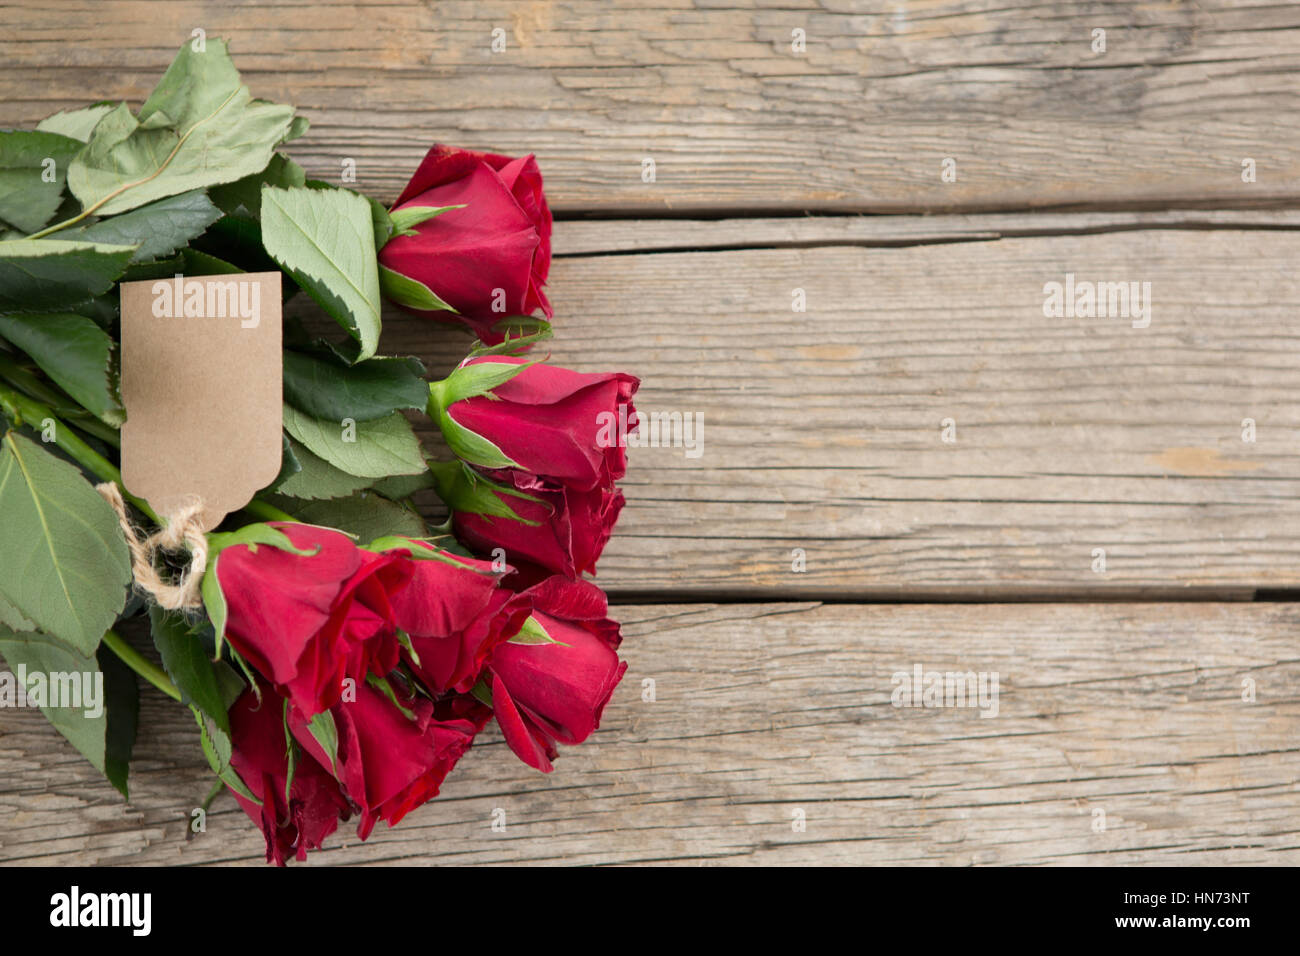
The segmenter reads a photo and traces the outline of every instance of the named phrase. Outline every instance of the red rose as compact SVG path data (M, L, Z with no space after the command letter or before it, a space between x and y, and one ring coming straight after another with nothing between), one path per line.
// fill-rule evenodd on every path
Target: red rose
M345 534L316 526L288 523L275 524L299 550L320 549L308 557L268 546L233 546L221 551L216 572L229 610L226 631L232 646L309 717L338 702L345 676L363 684L367 672L387 673L395 667L400 654L388 596L402 587L411 575L410 561L400 552L382 555L360 550Z
M395 680L391 681L396 698L415 719L411 719L382 692L364 683L357 684L355 701L342 701L331 710L337 734L337 759L336 776L347 796L359 807L358 837L365 841L378 819L394 826L411 810L437 795L439 787L458 759L469 747L482 722L471 716L440 719L431 700L410 694ZM296 740L317 762L330 767L331 759L308 729L302 715L291 712L290 727Z
M520 520L474 510L478 505L467 496L460 508L453 491L443 497L452 509L454 533L467 549L485 555L500 547L511 564L531 563L552 573L574 578L586 572L595 574L597 562L625 502L622 492L612 486L599 486L585 491L569 488L557 482L513 469L490 472L490 480L530 496L526 498L491 492L504 508L509 507Z
M504 643L497 646L489 660L493 711L509 746L526 764L547 773L551 771L557 743L580 744L597 728L604 708L627 667L615 653L621 639L617 623L608 619L605 595L592 583L552 576L524 593L534 602L534 617L555 643Z
M492 331L493 324L512 315L528 315L540 308L548 318L554 314L543 290L550 266L552 219L543 190L541 174L533 155L519 159L434 145L392 208L462 206L415 225L416 235L395 235L378 252L381 266L426 286L452 308L486 342L500 342L502 334ZM444 311L422 312L439 320L449 316ZM398 298L398 303L413 309L413 304Z
M456 427L462 428L490 442L521 469L580 491L610 485L626 473L625 435L636 427L636 413L631 401L640 382L626 373L587 374L545 364L528 364L526 359L494 356L468 360L445 381L434 386L432 408L453 450L463 457L464 442ZM440 384L444 395L454 396L470 374L461 370L485 363L526 366L520 372L484 394L452 401L446 409L437 408ZM466 459L472 464L495 468L494 461ZM441 421L444 410L452 423Z
M250 791L263 802L260 806L232 790L237 801L251 819L260 826L266 839L266 860L282 866L291 854L303 861L308 850L320 848L324 839L336 829L339 822L350 817L350 808L337 783L324 767L309 755L298 755L287 805L285 799L288 776L288 750L283 721L285 700L272 693L268 686L262 686L260 701L250 688L235 702L229 713L232 747L231 764Z
M530 612L528 601L499 586L500 574L494 572L489 562L439 552L441 559L412 559L413 574L409 585L391 597L395 623L407 634L416 657L406 655L411 668L430 690L438 694L449 690L468 691L476 682L486 658L495 645L517 633ZM412 542L412 549L436 550L419 542Z

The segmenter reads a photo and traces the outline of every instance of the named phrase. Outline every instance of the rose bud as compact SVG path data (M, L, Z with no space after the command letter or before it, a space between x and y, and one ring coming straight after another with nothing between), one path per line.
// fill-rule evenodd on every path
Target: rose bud
M250 818L262 829L266 842L266 860L282 867L290 856L304 860L308 850L320 849L324 839L350 816L350 806L333 777L311 755L297 754L287 804L285 798L289 774L288 746L284 726L284 699L274 694L267 685L260 686L261 700L251 689L244 692L229 711L232 748L230 763L251 793L261 801L261 806L232 789L236 800Z
M611 484L626 473L626 435L636 428L636 413L631 401L640 380L625 373L588 374L508 356L469 358L446 379L430 384L429 415L438 423L451 450L465 462L487 469L516 468L581 491Z
M507 743L519 758L536 769L550 773L557 743L580 744L598 727L602 712L628 665L619 661L616 651L621 639L618 624L608 619L605 595L593 583L555 576L524 592L534 604L533 616L518 637L497 646L488 661L492 707Z
M488 655L497 644L517 634L531 610L528 600L499 585L500 577L510 569L497 573L488 562L442 552L422 542L408 541L413 571L409 585L391 597L395 624L407 635L411 649L403 653L411 669L430 691L439 694L452 690L466 693L476 682Z
M422 696L416 697L395 679L389 682L393 697L363 682L356 685L355 700L345 699L329 711L335 726L337 763L314 736L303 715L291 711L290 728L297 742L321 765L332 768L346 795L360 808L357 835L364 841L380 819L394 826L411 810L437 795L441 783L470 744L481 723L470 717L437 720L433 702Z
M488 555L501 548L518 571L529 572L524 563L571 578L596 571L596 564L625 503L623 493L611 485L580 490L515 469L497 470L484 475L457 462L432 463L436 491L451 510L453 530L458 541L475 554ZM513 586L520 587L519 578L511 578Z
M434 145L390 211L397 231L378 252L384 294L398 305L440 320L460 320L487 343L501 342L502 334L492 327L512 315L530 315L539 308L549 318L554 314L543 290L550 266L552 219L543 190L541 174L533 155L519 159Z
M233 647L308 717L324 711L339 700L345 676L362 683L368 671L386 673L396 666L400 651L388 595L403 588L412 573L409 561L401 554L375 554L358 548L346 534L320 527L290 523L273 523L303 554L268 546L235 545L220 551L216 572L228 609L226 633Z

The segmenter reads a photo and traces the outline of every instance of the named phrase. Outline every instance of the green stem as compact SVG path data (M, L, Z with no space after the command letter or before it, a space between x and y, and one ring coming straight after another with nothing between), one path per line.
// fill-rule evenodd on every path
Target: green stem
M39 239L66 228L83 220L93 213L94 209L106 202L109 196L94 206L83 211L79 214L66 220L56 223L46 228L27 237L27 239Z
M76 428L104 442L114 448L120 449L120 432L84 410L77 409L65 416L73 421Z
M117 467L95 451L75 434L73 430L57 419L49 407L25 396L4 385L0 385L0 409L17 424L41 424L48 420L53 422L55 443L81 465L104 481L110 481L122 487L121 474ZM163 523L147 503L130 495L123 489L123 497L156 523Z
M77 428L115 447L120 447L120 436L118 431L71 402L70 398L38 378L0 350L0 376L30 397L49 406L56 415L75 420Z
M255 498L240 510L267 521L298 522L298 519L284 511L264 501Z
M109 630L104 633L103 641L125 664L158 689L179 702L182 700L181 693L162 670L146 659L113 630Z
M63 396L20 365L12 357L0 351L0 375L32 398L46 403L56 410L67 413L67 407L63 401Z
M224 782L218 779L209 793L201 805L205 812L208 810L215 797L219 795L222 791L226 789Z

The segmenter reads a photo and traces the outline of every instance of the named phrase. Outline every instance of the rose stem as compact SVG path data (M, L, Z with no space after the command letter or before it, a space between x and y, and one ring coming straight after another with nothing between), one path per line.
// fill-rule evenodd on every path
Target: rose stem
M298 522L298 519L268 503L255 498L241 509L249 514L267 521Z
M50 408L0 384L0 409L16 422L40 423L48 419L54 422L55 443L81 465L104 481L110 481L121 487L121 473L115 466L96 452L76 435L73 430L57 419ZM124 498L155 522L161 525L161 521L147 503L130 495L122 488Z
M53 408L62 410L62 397L52 388L46 385L19 364L5 352L0 351L0 373L12 384L36 400L45 402Z
M182 700L181 693L162 670L147 660L114 631L110 629L104 633L103 641L126 665L158 689L179 702Z
M224 782L218 779L204 801L201 805L206 812L215 798L226 788Z
M120 439L117 430L93 417L79 408L68 406L63 395L17 364L11 357L0 351L0 375L21 391L36 400L47 404L57 413L67 418L77 417L79 429L116 447L120 447Z
M56 418L51 408L10 389L0 383L0 409L17 421L31 423L52 419L55 424L55 443L82 465L101 479L121 485L120 471L76 436L70 428ZM268 503L255 499L242 509L265 520L297 522L296 518ZM123 490L124 498L158 524L163 523L146 503Z

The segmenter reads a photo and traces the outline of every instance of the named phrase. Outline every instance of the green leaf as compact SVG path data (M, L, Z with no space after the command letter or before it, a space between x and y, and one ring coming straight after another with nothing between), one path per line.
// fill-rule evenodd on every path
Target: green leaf
M107 424L118 427L125 421L125 412L119 400L113 339L90 318L66 313L39 315L0 315L0 336L27 353L46 374L80 404Z
M361 345L359 361L374 356L381 328L379 282L370 206L363 197L343 189L318 190L304 187L285 189L265 186L262 195L262 239L266 250L297 283Z
M377 553L395 550L406 550L413 560L432 560L473 571L486 576L495 576L496 572L482 568L458 559L457 552L452 550L456 546L455 539L448 536L434 538L392 534L380 537L363 546L364 550ZM472 558L470 552L459 549L459 557ZM430 546L422 548L421 544Z
M206 714L223 732L230 732L227 712L212 661L206 653L197 630L189 625L183 616L170 613L156 605L150 605L149 612L153 642L161 657L164 669L181 693L182 703L195 706Z
M465 204L438 207L416 206L408 206L393 210L388 214L393 226L394 234L407 235L415 235L414 226L436 217L450 210L464 208Z
M328 421L341 421L346 418L363 421L384 417L399 409L424 409L429 395L423 365L416 358L374 358L358 365L348 366L323 355L285 350L283 378L285 400L309 416Z
M370 207L376 252L384 247L394 234L394 224L385 206L381 203L366 196Z
M530 367L540 363L542 359L535 359L527 362L518 363L483 361L457 367L441 384L437 398L441 406L445 408L458 401L490 394L493 389L509 381Z
M287 698L283 702L281 716L287 762L286 777L283 790L283 797L286 807L290 804L292 793L292 786L296 773L297 758L299 747L291 732L289 724L289 716L290 704Z
M437 418L445 441L454 454L463 461L491 469L518 467L517 463L508 457L492 442L456 422L445 412Z
M493 700L491 690L486 677L479 680L470 691L471 695L490 708L493 707Z
M280 470L270 487L274 487L287 480L292 476L301 472L302 468L300 460L296 456L291 440L288 435L282 432L282 462Z
M242 677L235 673L234 668L227 665L224 672L221 668L221 663L217 664L223 693L228 710L245 690L251 690L258 705L262 704L262 694L259 685L259 677L234 647L228 647L226 652L238 667Z
M232 265L245 272L280 271L280 266L263 249L261 228L258 221L242 216L226 216L219 219L209 227L207 232L193 241L191 248ZM286 293L296 292L297 288L292 282L284 282L283 286Z
M398 501L409 498L418 491L433 488L433 477L431 473L426 471L416 475L393 476L380 481L371 486L374 491L391 500Z
M92 653L125 604L131 576L129 556L115 513L72 466L53 457L31 441L10 430L0 448L0 562L0 595L37 626L86 654Z
M212 663L223 705L223 709L228 713L230 708L249 686L234 668L223 660Z
M13 631L36 631L36 625L22 615L19 611L0 595L0 627L5 627Z
M449 409L455 402L481 396L493 398L492 389L511 379L530 366L540 363L541 359L519 364L486 361L458 367L444 380L430 384L430 400L427 412L437 423L449 447L462 460L486 468L494 469L519 466L491 441L458 422L450 414Z
M399 700L393 687L385 677L371 673L366 676L366 684L378 690L409 720L413 722L417 721L417 715Z
M517 489L491 480L459 460L446 462L431 462L429 466L436 492L441 500L453 511L505 518L518 521L527 526L536 526L540 522L522 519L509 505L505 498L514 497L535 502L542 500Z
M161 198L240 179L266 168L275 149L290 130L293 107L252 100L230 58L223 40L210 39L203 52L195 52L187 41L135 118L124 103L101 117L84 149L70 164L68 186L84 208L105 215L122 212Z
M210 198L225 214L238 216L242 215L256 219L260 217L261 205L261 191L264 184L285 188L303 186L306 180L305 173L299 165L282 154L276 152L264 170L229 184L213 187L209 192Z
M380 478L404 474L417 474L426 468L418 440L409 422L399 411L380 419L356 423L346 428L343 424L313 418L286 404L283 410L284 427L294 439L337 468L349 474L369 478Z
M114 290L68 307L68 311L90 318L102 329L110 332L119 318L119 297L116 290Z
M527 645L539 645L554 644L567 647L571 646L553 638L537 618L530 615L524 623L519 632L513 637L509 639L508 643Z
M60 240L22 240L0 241L0 312L35 312L60 310L108 291L125 270L135 251L135 247Z
M62 233L65 238L106 244L138 246L132 261L141 262L168 256L184 247L220 217L221 212L200 189L157 201L120 215L101 220L75 231Z
M418 513L373 493L361 493L350 497L319 501L308 501L272 495L270 502L304 523L337 529L356 536L360 540L370 540L385 534L402 535L419 538L428 533L425 523Z
M295 115L286 134L280 142L285 144L306 134L310 127L310 121L306 116Z
M281 494L295 498L312 500L344 497L372 485L373 479L354 476L340 470L314 454L302 445L289 439L291 452L299 466L299 470L279 479L273 489Z
M233 750L229 735L214 723L215 722L196 707L190 706L200 731L202 749L211 769L225 784L240 795L260 806L263 802L251 792L230 763Z
M0 132L0 218L27 233L37 232L53 218L61 203L69 164L82 145L78 140L54 132L16 130Z
M241 268L217 257L192 248L186 248L181 251L184 274L188 276L209 276L214 275L237 274L244 272Z
M13 631L0 625L0 652L10 670L17 676L20 667L25 671L26 691L40 693L39 684L45 684L45 700L50 702L49 689L50 675L94 675L102 673L94 655L81 653L46 635ZM108 723L107 692L96 702L93 690L87 699L83 676L76 679L82 685L82 702L99 706L79 707L63 707L41 706L42 712L53 726L102 773L109 774L106 746ZM91 677L92 683L102 678Z
M421 666L420 656L412 644L409 634L399 628L395 631L395 635L401 647L406 653L413 664L417 667Z
M184 269L184 257L179 254L169 258L131 263L121 278L121 282L166 279L170 280ZM77 306L73 311L79 311Z
M307 722L307 729L322 748L331 761L330 773L337 773L337 762L338 734L336 725L332 714L327 710L316 715Z
M505 335L504 341L492 346L486 346L480 341L476 341L468 355L472 358L483 357L491 355L505 355L516 356L521 355L534 345L551 338L553 334L551 325L546 320L530 316L512 316L494 324L494 328Z
M379 283L383 296L396 304L419 311L455 311L452 307L421 282L396 272L384 266L379 266Z
M289 537L280 529L264 523L256 523L244 526L233 532L216 532L208 534L209 557L219 554L227 548L238 546L247 546L252 554L261 546L270 546L300 556L311 556L316 554L319 548L301 549L294 545Z
M129 798L128 783L129 765L137 734L139 719L139 687L136 674L108 648L101 646L96 657L104 677L104 690L107 725L105 731L105 776L122 795Z
M115 105L111 102L105 101L84 108L59 112L39 122L35 127L39 131L55 133L78 140L83 143L89 139L95 127L103 116L112 111Z
M439 407L436 396L430 404L430 414L434 417L449 448L462 461L492 469L519 466L502 452L493 442L455 421L443 407ZM441 383L433 383L434 390Z
M200 592L208 618L213 627L216 655L220 656L228 615L228 606L220 586L218 569L221 552L229 547L244 545L255 553L258 547L264 545L304 556L315 554L317 549L302 550L296 547L283 531L264 523L255 523L228 533L211 533L207 536L209 549L208 565L201 583Z

